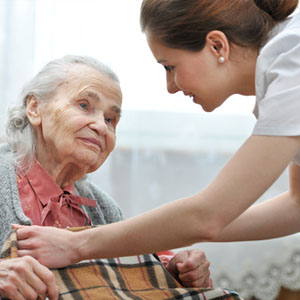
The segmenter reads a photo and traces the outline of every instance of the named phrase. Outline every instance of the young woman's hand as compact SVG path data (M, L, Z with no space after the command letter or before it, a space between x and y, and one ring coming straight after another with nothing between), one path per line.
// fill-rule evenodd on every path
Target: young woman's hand
M76 234L68 230L51 227L37 226L28 226L24 227L20 227L17 231L18 257L27 256L31 256L38 260L42 264L50 268L60 268L72 264L76 262L76 251L77 247L74 239Z

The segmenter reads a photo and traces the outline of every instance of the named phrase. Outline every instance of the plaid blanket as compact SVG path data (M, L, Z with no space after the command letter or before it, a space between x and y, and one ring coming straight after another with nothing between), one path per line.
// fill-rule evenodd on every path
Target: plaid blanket
M243 300L238 294L230 290L217 288L208 289L194 288L185 288L170 275L159 261L152 255L141 255L135 256L110 259L93 260L85 261L63 268L52 270L55 276L60 292L60 300L80 300L84 299L95 300L104 300L121 299L128 300L132 299L137 300L156 300L179 299L194 300L198 299L203 300ZM17 253L16 232L13 230L3 247L1 255L2 259L17 258Z

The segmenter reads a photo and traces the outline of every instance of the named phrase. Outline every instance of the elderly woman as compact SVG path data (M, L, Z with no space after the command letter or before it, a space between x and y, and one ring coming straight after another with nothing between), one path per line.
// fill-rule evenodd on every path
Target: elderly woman
M1 225L0 242L2 247L12 223L28 225L43 225L61 227L111 223L121 219L121 211L112 198L100 190L87 179L83 179L85 175L98 169L113 149L115 144L115 132L120 116L122 96L118 80L115 74L108 68L92 58L67 56L49 63L24 89L21 98L23 103L10 111L7 129L7 144L2 145L0 149L1 160L0 167L1 184L0 219ZM0 276L0 294L11 299L36 299L37 295L45 295L47 290L51 300L57 298L57 291L52 273L29 257L15 261L2 261Z
M0 174L1 178L0 195L0 219L1 225L0 246L2 246L10 230L11 224L53 226L61 228L112 223L123 219L120 209L113 199L88 180L86 174L97 170L103 163L114 148L116 139L116 127L120 118L122 95L118 79L110 69L96 60L88 57L67 56L51 62L24 88L21 98L22 104L11 109L7 127L7 144L0 145ZM57 299L58 293L54 278L50 271L33 258L25 257L0 262L0 296L12 299L35 299L39 296L43 299L46 295L51 299ZM209 264L202 251L182 251L165 263L168 269L175 275L180 277L186 286L211 286L208 268ZM176 263L186 263L182 273L176 269Z

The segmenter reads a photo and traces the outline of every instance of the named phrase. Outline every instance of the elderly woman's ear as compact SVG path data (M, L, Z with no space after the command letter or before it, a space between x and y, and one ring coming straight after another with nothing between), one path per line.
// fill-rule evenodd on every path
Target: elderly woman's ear
M33 95L29 95L27 99L26 111L28 119L32 126L36 127L40 125L41 123L40 108L41 104L39 100Z

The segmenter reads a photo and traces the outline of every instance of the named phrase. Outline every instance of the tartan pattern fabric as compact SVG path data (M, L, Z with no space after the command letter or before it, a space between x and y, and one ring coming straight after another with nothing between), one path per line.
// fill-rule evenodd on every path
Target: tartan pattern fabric
M80 300L84 299L95 300L110 300L114 299L135 300L165 300L169 299L202 300L242 300L242 298L236 293L227 289L215 288L208 289L194 288L184 288L170 275L159 261L152 255L137 255L139 256L124 257L109 259L101 259L84 261L62 268L53 270L60 293L59 300ZM13 230L3 247L1 255L2 259L17 258L17 252L16 231Z

